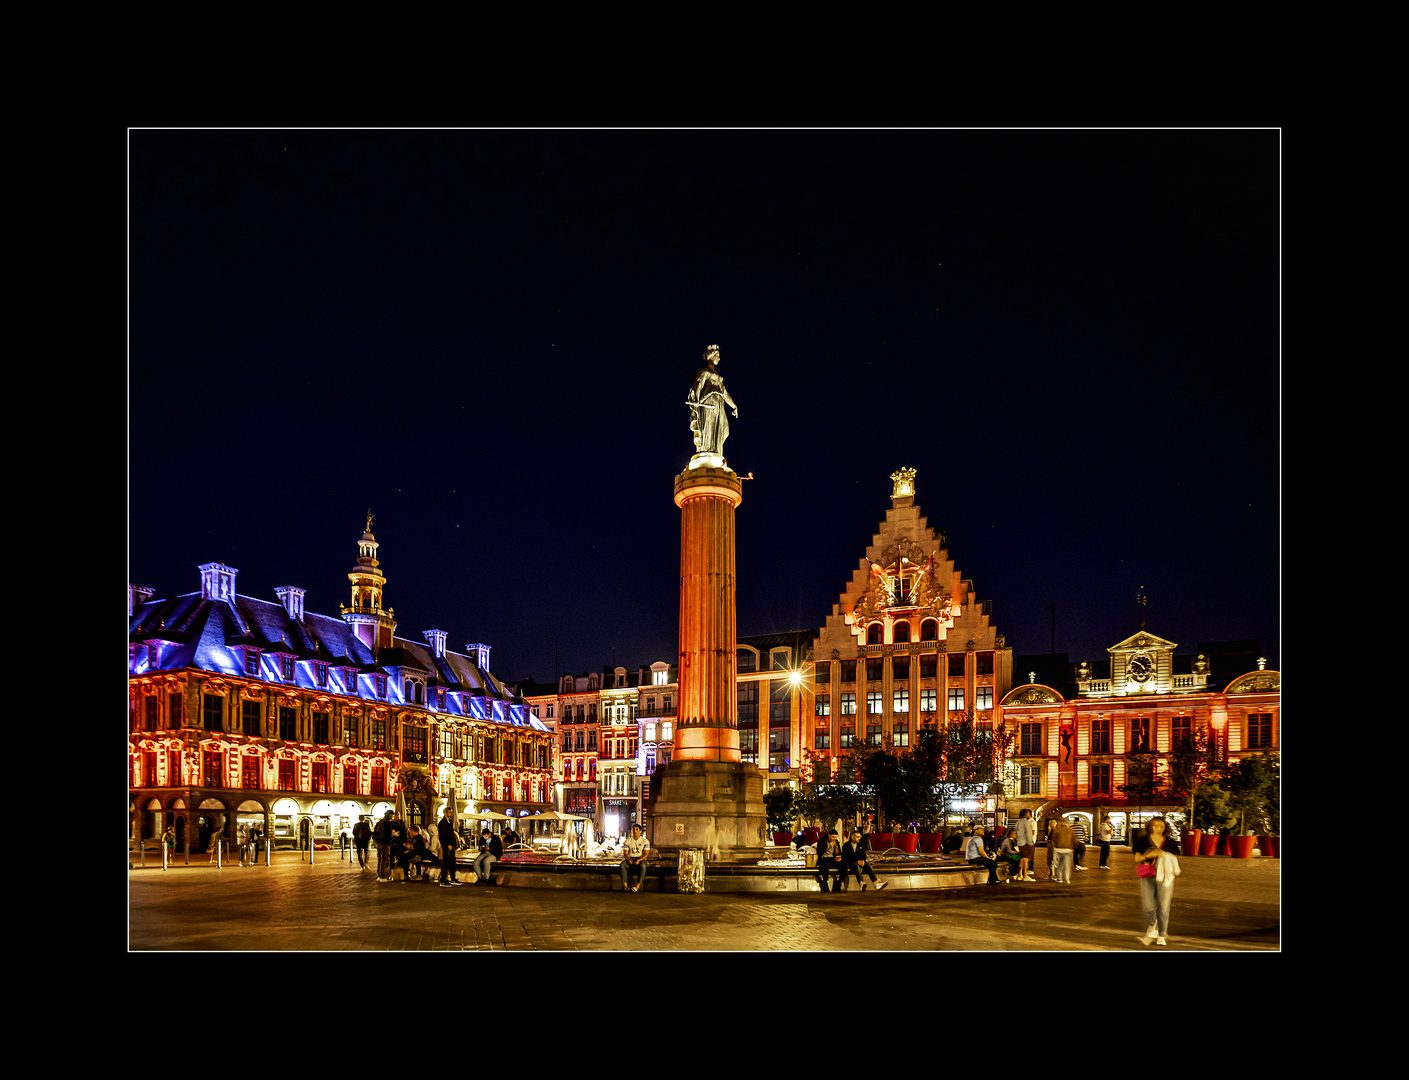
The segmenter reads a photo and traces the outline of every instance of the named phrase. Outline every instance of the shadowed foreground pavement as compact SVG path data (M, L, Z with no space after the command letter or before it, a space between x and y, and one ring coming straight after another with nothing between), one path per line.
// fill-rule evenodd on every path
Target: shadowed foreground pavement
M1139 951L1140 906L1131 856L1113 851L1110 870L1099 871L1094 848L1071 884L1034 883L933 890L767 895L592 892L495 886L438 887L421 883L377 884L374 875L337 860L310 867L291 854L277 856L274 867L145 869L129 871L129 948L133 950L701 950L844 950ZM1275 951L1280 949L1280 859L1183 858L1171 910L1169 946L1148 951Z

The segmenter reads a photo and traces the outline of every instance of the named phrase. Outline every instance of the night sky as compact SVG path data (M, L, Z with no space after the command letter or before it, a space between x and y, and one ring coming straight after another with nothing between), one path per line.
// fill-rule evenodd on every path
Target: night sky
M1146 628L1192 652L1198 643L1251 638L1280 665L1280 132L1222 131L736 131L732 132L134 131L129 136L128 579L167 596L199 589L198 564L218 560L239 569L238 592L274 602L277 585L303 586L309 610L336 615L369 507L400 636L445 628L452 648L486 641L496 675L512 680L675 659L680 526L671 483L693 453L685 395L707 345L719 344L726 387L740 406L724 454L747 481L737 519L740 635L820 626L890 505L892 471L915 467L917 501L1016 653L1037 653L1055 650L1094 661L1137 628L1136 590L1147 593Z

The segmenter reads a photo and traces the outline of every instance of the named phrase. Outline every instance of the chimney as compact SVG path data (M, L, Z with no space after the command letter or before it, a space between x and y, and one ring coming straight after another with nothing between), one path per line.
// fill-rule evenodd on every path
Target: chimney
M441 630L428 630L423 632L423 636L431 647L434 657L438 659L444 657L448 632Z
M489 670L489 662L490 646L483 644L470 644L465 647L480 671L487 674Z
M304 617L304 603L305 589L291 586L277 587L276 593L284 605L291 619L298 621L302 621Z
M135 585L129 582L129 601L128 618L132 616L136 609L151 599L155 592L153 588Z
M201 574L201 590L202 598L233 603L236 595L235 584L237 570L215 561L199 567Z

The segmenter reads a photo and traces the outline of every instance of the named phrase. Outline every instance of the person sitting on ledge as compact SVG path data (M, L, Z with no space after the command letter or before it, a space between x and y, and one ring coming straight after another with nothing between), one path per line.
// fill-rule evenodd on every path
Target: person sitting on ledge
M984 843L984 826L975 826L974 831L966 846L965 855L968 862L972 865L988 868L988 885L995 885L999 883L996 873L997 864L996 860L988 856Z
M623 847L624 857L620 864L620 871L623 889L630 892L638 892L644 883L650 846L648 841L642 833L640 825L633 825L631 836L624 841ZM637 882L633 887L629 883L629 878L634 872Z

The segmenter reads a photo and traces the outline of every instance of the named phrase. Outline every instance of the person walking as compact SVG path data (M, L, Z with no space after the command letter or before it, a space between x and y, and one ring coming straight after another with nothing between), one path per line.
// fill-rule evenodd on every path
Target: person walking
M357 823L353 826L352 836L357 855L360 870L364 871L369 869L368 863L369 847L372 835L372 830L365 816L359 816Z
M1015 843L1019 852L1018 876L1020 880L1035 881L1034 866L1034 857L1036 838L1036 823L1030 809L1024 809L1020 812L1016 828Z
M1165 946L1174 879L1179 875L1180 869L1177 856L1181 854L1178 842L1167 835L1167 821L1162 817L1156 817L1147 822L1147 832L1136 840L1132 849L1136 857L1137 877L1140 886L1143 921L1146 927L1145 933L1138 940L1147 947L1152 941L1159 946Z
M852 829L848 840L841 848L841 863L842 867L840 883L844 890L849 887L849 878L853 875L863 892L867 886L861 875L862 869L866 872L871 886L877 890L884 888L887 883L879 881L867 856L864 840L859 830Z
M460 843L454 826L452 806L447 805L443 812L442 818L437 824L437 838L440 847L441 863L440 885L446 887L461 885L457 877L456 850Z
M1099 826L1099 845L1100 849L1099 862L1099 868L1105 870L1109 869L1108 862L1113 831L1109 815L1104 815Z
M1050 878L1053 882L1071 883L1073 851L1075 846L1075 830L1058 815L1051 822L1048 830Z

